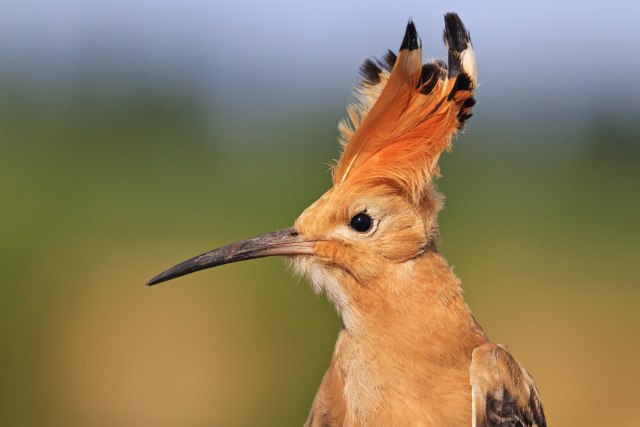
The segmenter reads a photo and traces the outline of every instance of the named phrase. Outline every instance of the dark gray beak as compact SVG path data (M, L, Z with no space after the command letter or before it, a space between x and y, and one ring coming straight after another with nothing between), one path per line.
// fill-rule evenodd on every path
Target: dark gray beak
M221 265L250 259L280 255L313 255L313 241L307 241L301 238L296 230L292 227L265 234L243 241L232 243L226 246L212 250L183 262L161 273L150 280L146 285L153 285L201 270Z

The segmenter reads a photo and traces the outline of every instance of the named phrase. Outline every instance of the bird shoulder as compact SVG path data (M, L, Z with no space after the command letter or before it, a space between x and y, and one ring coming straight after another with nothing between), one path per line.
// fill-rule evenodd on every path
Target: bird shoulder
M487 343L474 349L470 369L470 380L472 387L472 427L510 426L519 427L546 427L546 421L539 393L530 375L518 361L509 353L505 347L497 344Z

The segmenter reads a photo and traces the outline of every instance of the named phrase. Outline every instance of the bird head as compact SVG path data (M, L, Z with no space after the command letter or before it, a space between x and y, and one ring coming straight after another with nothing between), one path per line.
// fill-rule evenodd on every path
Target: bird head
M354 95L355 102L347 107L348 116L339 124L342 153L333 168L333 186L299 216L293 227L222 247L183 262L153 278L148 284L154 284L207 268L232 262L273 255L291 256L295 268L309 276L316 290L326 294L343 315L348 301L359 298L356 294L381 278L393 273L397 279L406 266L426 252L436 249L433 241L437 233L436 216L442 205L442 198L435 189L433 181L439 174L437 163L440 154L449 148L452 138L471 115L476 84L475 62L469 34L456 14L450 13L445 16L444 40L448 50L448 64L441 60L423 64L421 42L413 22L409 21L398 55L389 50L381 59L367 59L360 69L362 79Z

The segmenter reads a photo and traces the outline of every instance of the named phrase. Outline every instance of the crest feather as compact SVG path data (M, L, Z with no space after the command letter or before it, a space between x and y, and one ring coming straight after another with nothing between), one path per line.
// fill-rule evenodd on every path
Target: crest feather
M381 180L390 181L408 192L417 203L431 178L438 174L436 162L441 152L449 148L451 139L471 115L471 108L475 105L474 94L476 86L476 67L470 37L459 17L453 13L447 13L445 17L444 41L448 49L448 66L440 60L422 65L421 43L413 22L410 20L397 58L390 50L382 59L368 59L360 68L362 80L355 94L355 101L347 107L347 117L339 124L343 153L333 169L333 185L339 185L349 177L359 180Z

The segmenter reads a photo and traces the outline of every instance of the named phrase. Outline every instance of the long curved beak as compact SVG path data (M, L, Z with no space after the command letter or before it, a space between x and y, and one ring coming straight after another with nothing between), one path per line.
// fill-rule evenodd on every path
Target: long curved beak
M212 250L183 262L161 273L150 280L146 285L153 285L198 271L221 265L250 259L280 255L313 255L313 241L304 240L295 229L291 227L266 234L243 241L232 243L226 246Z

